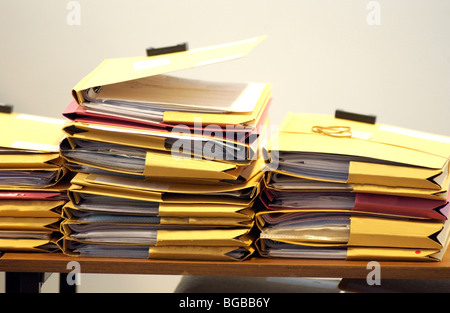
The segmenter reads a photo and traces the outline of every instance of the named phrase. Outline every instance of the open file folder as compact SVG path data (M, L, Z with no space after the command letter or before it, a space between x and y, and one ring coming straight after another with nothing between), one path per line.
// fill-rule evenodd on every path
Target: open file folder
M235 59L245 56L265 38L255 37L250 39L232 43L168 54L146 57L107 59L94 70L80 81L73 89L73 95L79 105L89 110L108 114L137 121L152 121L156 124L160 123L193 125L195 120L201 119L203 124L254 126L258 116L264 111L264 105L270 93L270 85L263 83L228 83L204 81L173 77L165 74L177 71Z
M267 149L266 153L270 161L269 167L275 172L306 179L319 181L353 185L369 185L406 188L415 188L421 190L429 190L435 193L444 193L448 188L450 145L450 138L381 124L368 124L346 120L324 115L306 114L289 114L280 126L278 136L274 136Z
M63 129L68 135L78 139L101 141L114 144L131 145L141 148L168 151L181 151L185 154L232 163L247 164L258 158L258 144L267 126L268 109L271 98L271 85L267 83L227 83L178 78L166 75L167 73L239 58L248 54L265 37L256 37L247 40L211 47L148 57L110 59L106 60L94 71L85 77L74 87L73 92L76 103L71 103L63 114L74 122Z

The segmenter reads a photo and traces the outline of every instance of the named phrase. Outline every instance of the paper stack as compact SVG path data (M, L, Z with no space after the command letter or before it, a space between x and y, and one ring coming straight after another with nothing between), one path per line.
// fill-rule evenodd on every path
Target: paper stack
M61 143L61 154L67 162L67 168L76 173L69 191L70 202L63 208L64 220L61 228L64 235L62 250L70 255L182 259L243 260L253 253L254 202L260 192L264 163L259 156L259 143L267 126L267 114L271 93L271 85L264 83L230 83L206 81L170 76L166 73L243 57L264 38L260 37L229 44L147 57L108 59L75 86L73 93L76 102L72 102L63 114L72 121L64 129L67 139Z
M447 247L449 235L448 215L449 211L448 195L449 175L450 138L382 124L371 124L323 115L289 113L280 127L279 131L269 142L265 150L269 162L265 180L265 188L261 194L265 209L257 213L257 223L261 231L258 247L263 256L272 257L383 260L440 261Z
M67 190L69 185L65 178L66 170L63 166L63 161L59 154L59 145L64 136L61 128L65 121L63 120L24 114L6 113L0 113L0 127L3 134L0 138L0 251L52 252L59 250L56 242L61 236L59 232L59 225L61 221L61 209L67 201Z

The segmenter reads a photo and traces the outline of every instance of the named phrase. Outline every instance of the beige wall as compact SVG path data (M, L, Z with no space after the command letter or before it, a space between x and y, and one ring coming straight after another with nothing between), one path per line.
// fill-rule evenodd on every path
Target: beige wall
M450 136L450 2L446 0L341 0L239 0L194 0L188 1L174 0L154 1L132 0L79 0L79 25L69 25L77 21L74 9L66 6L72 1L60 0L0 0L0 102L14 103L15 111L55 117L59 117L71 99L70 89L85 75L93 69L105 58L144 55L146 47L170 45L186 41L194 48L234 41L262 34L268 35L268 39L246 58L179 73L179 75L205 79L267 81L273 83L274 99L271 112L273 123L279 123L287 111L327 113L333 114L336 108L376 115L381 122ZM379 8L379 25L369 25L377 21L377 4Z

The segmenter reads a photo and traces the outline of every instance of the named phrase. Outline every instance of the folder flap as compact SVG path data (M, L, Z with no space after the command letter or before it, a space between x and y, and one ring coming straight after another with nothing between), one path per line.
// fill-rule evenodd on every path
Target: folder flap
M183 245L216 246L250 246L254 240L248 237L250 229L244 229L229 229L195 230L183 231L185 230L158 230L157 235L157 242L156 246L173 245Z
M36 191L0 191L0 200L36 200L57 201L66 199L66 195L65 192L56 192Z
M3 133L8 134L8 136L0 136L0 147L22 150L28 150L46 152L59 152L59 143L64 138L64 134L61 129L66 120L31 115L10 113L11 114L0 113L0 127Z
M294 114L290 113L280 126L279 138L276 143L279 151L298 151L324 153L350 155L354 155L424 167L428 168L441 169L445 166L450 155L450 137L436 135L379 124L374 125L335 118L327 115L311 114ZM348 136L339 136L332 133L328 135L312 131L314 127L320 127L324 129L331 127L345 127L348 131Z
M92 183L87 180L89 174L83 173L77 173L72 180L72 186L68 189L72 192L76 190L83 189L83 192L93 194L112 196L116 195L116 196L134 199L138 197L142 197L147 200L152 201L161 201L162 197L162 193L157 191L147 191L143 192L138 190L128 190L117 186L111 185L108 186L99 184Z
M443 200L447 199L448 195L448 188L438 190L418 188L400 187L374 185L356 184L351 184L354 193L364 193L385 194L399 196L419 198L435 200Z
M100 64L97 68L85 77L74 87L73 92L75 98L80 105L84 99L80 91L90 88L128 81L181 70L209 64L212 64L242 57L246 55L258 44L266 37L262 36L232 43L219 45L205 48L193 49L186 51L146 57L138 57L107 59Z
M192 260L224 261L242 261L249 257L255 250L251 247L241 247L231 246L233 247L225 246L183 246L149 246L149 259L169 259Z
M59 217L52 217L54 218L46 217L0 217L0 229L5 230L57 230L60 219Z
M307 184L302 184L299 180L299 185L289 184L286 188L290 191L306 192L307 191L334 192L350 192L357 193L380 194L418 198L437 200L446 200L448 196L448 187L444 187L438 190L432 189L417 188L393 186L388 186L368 184L347 184L309 180ZM278 170L266 172L264 181L267 189L278 191L285 190L278 183L276 186L273 180L274 174L282 174L287 176L300 178L296 175ZM443 186L449 186L450 176L449 174Z
M226 217L218 216L208 217L186 216L184 217L180 216L176 217L168 216L160 216L160 225L192 225L203 226L212 227L210 226L219 227L240 227L251 228L254 223L252 219L245 218L241 217Z
M187 203L166 203L164 202L159 205L159 216L188 216L211 217L217 217L240 218L252 219L254 215L254 211L248 206L237 205L223 204L219 204Z
M32 252L53 252L59 250L58 246L52 240L32 239L0 239L0 250L5 251L9 251Z
M442 244L435 236L442 231L444 224L440 222L401 220L352 216L350 219L350 237L348 243L349 246L377 246L392 247L442 249Z
M69 189L68 195L74 203L79 203L79 198L78 194L83 193L89 194L123 198L146 201L155 201L170 204L172 203L176 205L183 204L198 204L202 205L207 204L232 205L239 206L250 206L253 202L252 200L236 198L227 198L220 196L209 196L205 197L200 195L186 195L164 194L157 192L127 189L119 187L105 186L94 186L86 182L84 182L79 180L75 182L82 184L81 185L73 184Z
M234 180L239 176L231 174L231 171L237 169L236 165L213 161L177 155L169 153L151 150L147 150L146 154L144 176L151 177L184 177L191 178L214 179L223 180L227 179Z
M378 247L347 247L347 260L381 260L389 261L393 260L398 261L438 261L440 260L434 256L440 251L435 249L416 249L400 248Z
M0 167L3 168L27 169L38 168L58 168L62 166L62 161L60 157L59 153L39 153L37 154L0 154Z
M169 132L158 130L152 131L151 129L143 130L133 128L119 127L112 125L90 124L78 122L75 122L63 128L63 131L69 135L75 138L125 145L149 149L166 150L165 144L166 140L164 134Z
M168 183L156 181L135 179L93 174L88 174L85 178L86 182L96 185L102 185L120 187L141 190L149 190L159 192L181 193L188 194L212 194L239 191L248 189L252 190L250 196L254 195L259 187L260 176L259 175L244 183L240 184L231 184L221 183L213 185L193 184L184 184Z
M349 168L349 173L347 183L354 183L379 185L398 186L440 190L443 184L442 180L435 181L435 177L443 177L443 171L439 169L418 168L402 166L395 166L362 162L355 162L351 161Z
M354 210L373 211L379 211L381 207L385 211L397 212L399 213L404 212L405 215L409 215L426 217L432 219L444 220L448 218L450 204L445 200L436 200L408 197L392 196L381 194L375 194L355 193L355 201Z
M66 201L58 201L36 200L2 200L0 203L0 216L5 217L54 217L59 218L61 214L61 209L65 202Z

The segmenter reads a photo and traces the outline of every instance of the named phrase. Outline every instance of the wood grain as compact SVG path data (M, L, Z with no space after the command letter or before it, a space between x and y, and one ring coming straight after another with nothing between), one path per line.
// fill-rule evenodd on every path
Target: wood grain
M254 257L242 262L190 261L186 261L109 258L79 257L69 257L61 253L48 254L42 253L5 253L0 259L0 271L9 272L53 272L60 273L70 272L72 268L66 269L69 261L79 261L82 273L151 274L184 275L230 276L281 277L326 277L349 278L366 278L371 269L366 268L368 262L362 261L320 260L286 259L271 259ZM441 262L379 262L381 266L381 277L387 279L450 279L450 256L448 252Z

